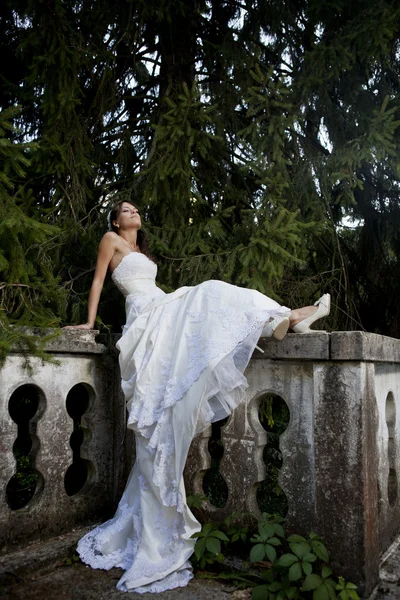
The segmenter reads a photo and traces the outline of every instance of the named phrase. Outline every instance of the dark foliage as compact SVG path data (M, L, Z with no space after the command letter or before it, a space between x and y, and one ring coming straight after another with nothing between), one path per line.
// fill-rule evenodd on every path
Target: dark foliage
M255 288L293 306L311 302L324 290L333 292L335 308L329 326L348 329L361 328L397 336L400 328L398 303L400 262L398 85L399 65L399 3L381 0L286 2L267 0L262 2L158 0L77 2L73 0L4 0L0 6L0 32L2 63L0 95L3 123L13 121L17 129L1 126L0 165L1 238L0 255L2 327L12 322L48 323L85 321L87 297L99 239L106 228L105 211L117 200L128 198L138 203L145 217L152 250L160 259L159 281L166 290L212 277ZM102 321L118 329L123 319L123 306L115 291L106 289L100 309ZM19 114L4 111L20 105Z

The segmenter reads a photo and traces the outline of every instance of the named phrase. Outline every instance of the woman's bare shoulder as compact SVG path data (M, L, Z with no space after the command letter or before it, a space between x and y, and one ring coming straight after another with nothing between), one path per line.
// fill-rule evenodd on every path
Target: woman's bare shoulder
M100 242L101 245L114 245L118 243L118 241L119 235L112 231L107 231L103 236Z
M106 232L103 236L101 240L99 245L98 250L99 255L102 255L110 257L117 251L118 251L119 245L118 235L113 232Z

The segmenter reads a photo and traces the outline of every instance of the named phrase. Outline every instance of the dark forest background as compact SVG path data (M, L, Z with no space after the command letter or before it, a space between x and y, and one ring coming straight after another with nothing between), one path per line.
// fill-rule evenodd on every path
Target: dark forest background
M131 199L140 207L153 252L159 259L159 283L166 291L214 278L257 289L290 306L309 304L328 291L333 295L333 312L327 324L330 329L360 329L398 337L400 332L400 270L399 149L400 7L398 1L176 0L2 0L0 7L0 345L4 351L17 335L11 324L49 326L86 321L86 304L99 241L106 228L106 212L116 200ZM123 301L108 280L97 320L117 331L124 320Z

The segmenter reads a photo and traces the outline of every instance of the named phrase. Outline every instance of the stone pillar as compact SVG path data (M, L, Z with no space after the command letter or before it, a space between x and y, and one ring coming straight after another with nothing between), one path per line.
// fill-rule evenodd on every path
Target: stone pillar
M315 471L315 529L324 539L330 552L332 565L337 572L357 584L361 595L369 595L379 579L379 553L377 486L378 464L376 434L377 412L373 385L374 365L369 363L343 361L314 365L314 409Z
M242 514L250 513L258 515L259 511L256 499L256 484L265 478L265 466L263 462L263 452L266 442L266 433L259 422L258 415L259 402L257 396L253 395L247 404L243 404L238 407L221 431L221 437L224 449L224 453L220 465L220 471L228 486L229 493L227 502L223 509L224 517L237 511ZM238 495L235 490L243 490ZM250 388L254 395L254 389Z
M208 445L211 434L211 426L194 438L189 451L184 471L185 488L188 496L196 494L204 495L202 483L205 472L210 468L211 462L211 458L208 449ZM210 504L207 502L207 507L212 509Z
M378 413L377 434L378 456L378 507L380 544L381 552L385 551L399 533L400 525L400 488L399 484L400 470L400 365L389 363L379 363L375 364L374 385Z

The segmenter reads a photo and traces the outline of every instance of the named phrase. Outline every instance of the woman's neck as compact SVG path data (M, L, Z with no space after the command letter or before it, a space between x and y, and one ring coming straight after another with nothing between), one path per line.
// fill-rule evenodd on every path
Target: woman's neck
M137 230L132 230L134 231L124 231L118 234L133 248L135 250L138 246L137 241Z

